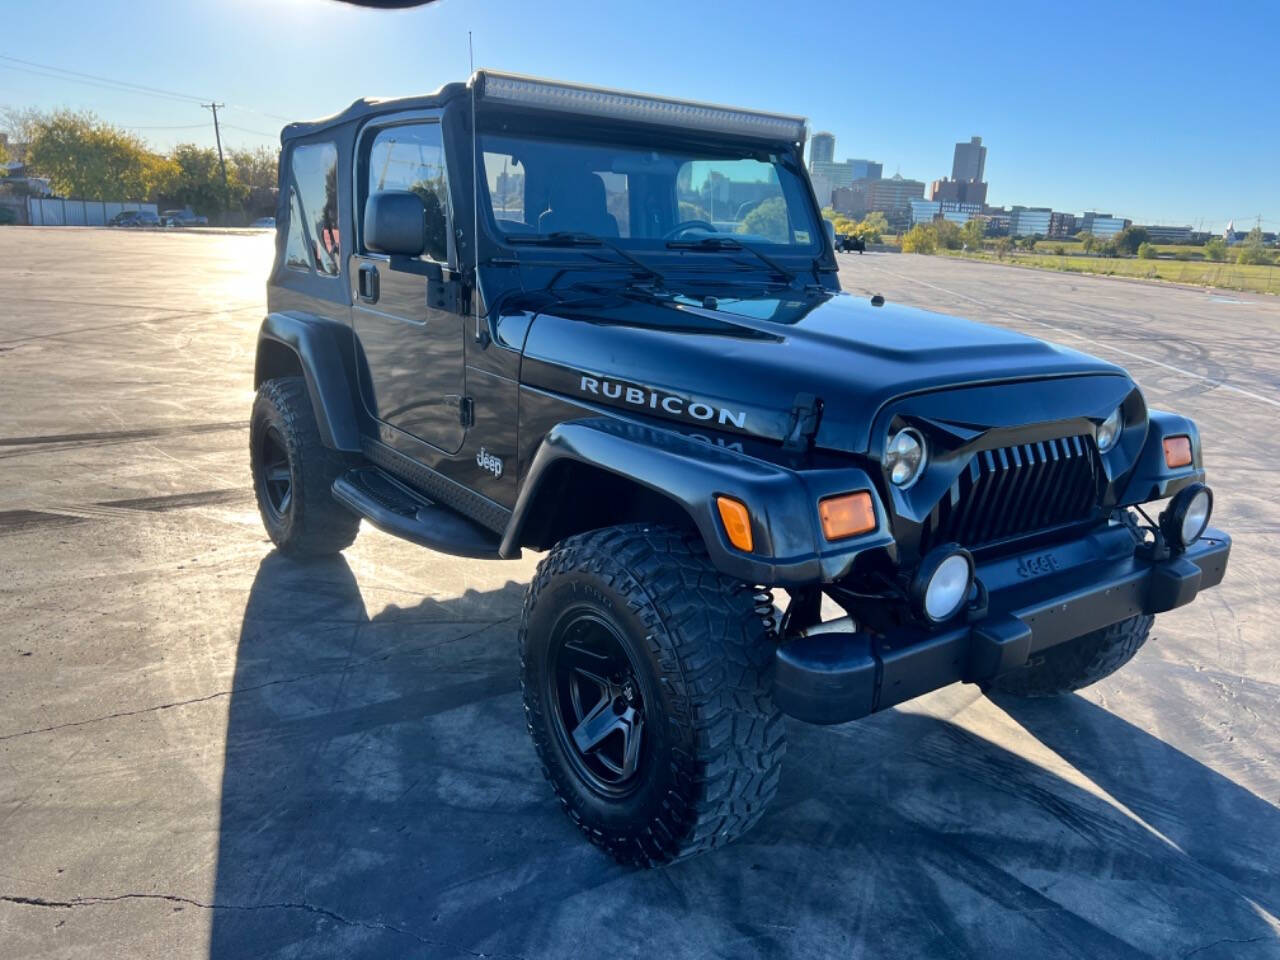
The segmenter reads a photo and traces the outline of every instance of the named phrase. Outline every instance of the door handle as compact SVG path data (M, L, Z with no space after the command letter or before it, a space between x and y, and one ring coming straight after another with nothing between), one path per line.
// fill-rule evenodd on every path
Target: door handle
M379 274L376 264L370 263L362 263L359 267L357 277L357 296L362 302L375 303L379 300Z

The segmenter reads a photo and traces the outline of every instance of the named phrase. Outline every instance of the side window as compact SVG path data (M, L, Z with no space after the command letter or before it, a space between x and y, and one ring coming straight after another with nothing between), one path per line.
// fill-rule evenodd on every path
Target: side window
M337 150L333 143L305 144L294 148L291 162L292 176L290 225L286 262L291 266L312 267L322 275L337 276L339 272L340 248L337 184Z
M444 156L440 126L436 123L398 125L382 129L377 133L370 149L367 166L368 182L366 195L385 190L402 190L415 192L422 200L427 213L428 235L424 257L443 263L448 260L448 224L449 204Z
M304 235L302 216L299 206L296 192L291 186L289 190L290 202L290 209L286 253L286 265L293 268L311 271L314 267Z

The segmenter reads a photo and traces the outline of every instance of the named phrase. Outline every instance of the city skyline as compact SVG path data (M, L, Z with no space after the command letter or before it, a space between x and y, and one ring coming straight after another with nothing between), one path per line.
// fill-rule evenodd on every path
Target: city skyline
M163 149L183 141L213 145L212 124L199 102L222 101L226 140L239 147L277 142L282 123L333 113L360 96L411 95L469 75L467 31L474 33L477 66L805 115L812 131L830 131L841 145L836 156L879 159L886 173L932 181L950 171L952 145L979 133L991 150L985 175L991 206L1046 205L1065 210L1116 210L1138 222L1182 224L1219 232L1229 220L1280 227L1280 202L1272 169L1280 149L1280 129L1262 120L1248 82L1270 58L1266 38L1280 34L1280 10L1266 3L1232 7L1225 13L1182 2L1132 9L1083 0L1069 11L1004 4L984 9L981 24L953 5L930 4L910 17L888 8L812 3L783 19L763 0L692 7L656 0L623 28L585 0L565 0L555 18L531 18L516 0L445 1L409 11L378 11L313 0L229 0L214 7L143 0L117 7L78 0L48 0L41 15L78 28L53 34L25 33L21 44L0 45L1 105L89 109ZM813 23L856 26L860 35L909 38L912 56L890 70L824 71L825 83L813 84L809 72L734 68L814 57ZM674 24L704 45L705 63L672 64L652 52ZM372 70L341 70L353 36L378 53ZM974 69L961 72L955 37L972 35L981 54ZM1189 82L1160 83L1150 69L1160 65ZM118 50L144 43L147 56L120 58ZM1211 49L1230 49L1230 68L1206 54Z

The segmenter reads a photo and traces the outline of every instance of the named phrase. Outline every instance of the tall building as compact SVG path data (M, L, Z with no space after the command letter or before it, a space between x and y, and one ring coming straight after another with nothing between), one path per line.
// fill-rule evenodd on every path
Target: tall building
M954 153L952 175L951 179L957 181L983 181L987 148L982 145L981 137L975 136L967 143L956 143Z
M835 139L834 135L828 132L818 132L811 135L809 147L809 160L811 171L815 163L822 162L829 163L833 161L834 155Z
M873 211L883 212L892 228L901 229L909 227L911 218L911 200L923 200L925 184L920 181L910 180L897 175L891 178L854 180L850 186L834 190L831 202L838 212L860 218Z
M958 181L945 178L931 182L930 199L936 201L945 201L982 206L986 203L987 183L979 181Z
M850 159L845 161L852 169L852 179L856 180L861 179L879 180L883 175L883 163L862 159Z
M832 203L832 195L835 190L848 187L856 180L880 180L884 164L862 159L851 159L841 162L835 162L830 160L810 159L810 176L816 197L823 208Z

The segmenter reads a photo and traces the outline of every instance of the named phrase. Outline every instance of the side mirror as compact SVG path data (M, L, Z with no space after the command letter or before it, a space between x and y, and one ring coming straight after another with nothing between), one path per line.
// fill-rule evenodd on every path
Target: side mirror
M420 193L409 191L389 190L372 193L366 201L364 216L364 244L369 250L396 256L417 257L426 253L435 260L442 261L447 259L447 230L444 213L439 201L433 193L427 193L428 204Z

